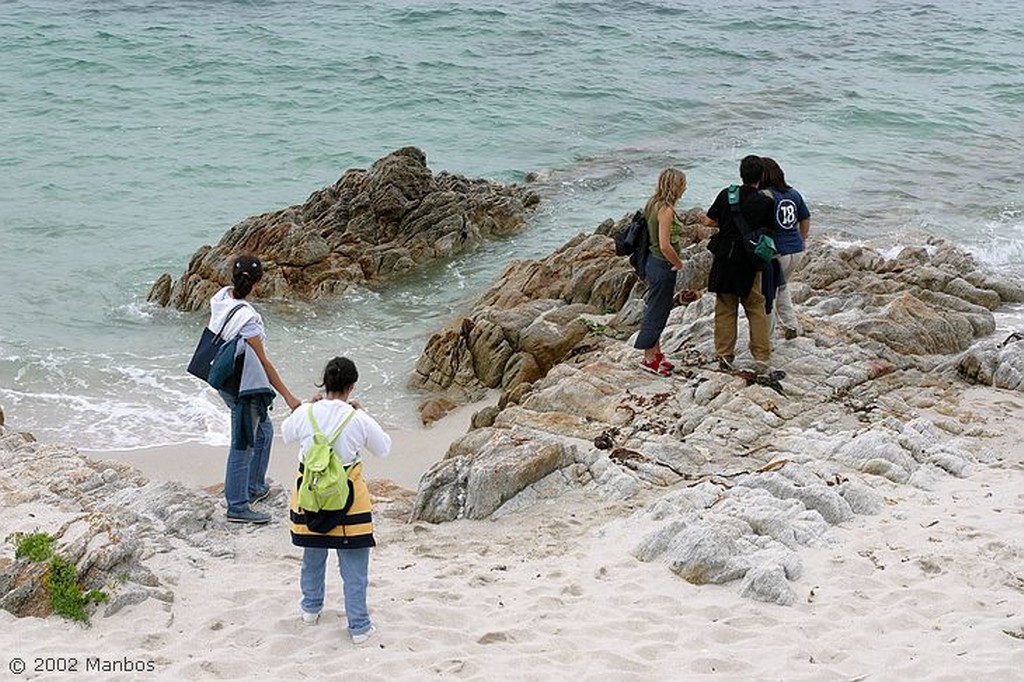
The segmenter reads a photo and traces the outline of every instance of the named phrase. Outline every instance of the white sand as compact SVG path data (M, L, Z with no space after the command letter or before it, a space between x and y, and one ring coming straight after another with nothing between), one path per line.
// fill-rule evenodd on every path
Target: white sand
M647 680L1024 680L1024 409L1020 395L973 388L971 398L1002 438L986 443L1004 459L1001 467L980 467L967 479L945 478L937 489L928 492L876 481L887 502L881 516L859 517L834 531L839 543L828 549L802 551L804 574L794 585L800 600L789 608L739 598L737 585L695 586L680 580L662 564L638 562L628 554L646 527L630 514L647 500L614 504L579 491L530 511L490 521L427 525L378 514L368 603L380 633L363 646L354 646L345 633L339 580L331 562L326 615L316 627L304 627L297 618L299 550L290 545L283 506L272 508L276 521L264 528L236 527L237 558L217 560L198 550L155 555L146 562L176 592L173 605L152 599L107 618L96 616L90 630L57 619L18 619L0 610L0 671L15 654L27 660L43 656L122 658L155 662L156 672L115 677L108 674L25 674L24 679L300 680L304 679ZM177 478L195 480L200 467L222 467L224 454L191 447L166 464ZM414 456L421 439L410 439L393 453L396 464ZM380 460L369 460L368 476L381 476Z
M450 443L467 432L473 413L495 400L491 399L460 407L442 419L427 427L395 431L385 428L392 438L392 456L385 458L367 457L367 466L374 478L388 479L408 488L415 489L422 474L429 466L443 457ZM185 446L178 445L122 451L82 452L97 459L113 459L131 464L149 477L159 480L176 480L195 486L207 487L223 482L228 446L219 447L196 444ZM268 473L268 478L287 486L295 475L298 463L298 446L284 443L280 434L281 415L274 415L275 434Z

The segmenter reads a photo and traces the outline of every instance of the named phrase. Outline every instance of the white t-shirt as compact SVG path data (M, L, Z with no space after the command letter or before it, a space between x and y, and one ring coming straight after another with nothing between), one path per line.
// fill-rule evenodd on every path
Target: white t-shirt
M378 457L387 457L390 451L391 439L374 419L363 410L356 410L352 418L334 443L334 448L345 466L359 458L359 453L364 450ZM300 443L298 460L302 462L304 455L311 445L313 438L313 430L307 414L309 403L304 403L283 421L282 434L285 443ZM321 432L329 437L354 408L345 401L323 399L313 403L313 413Z

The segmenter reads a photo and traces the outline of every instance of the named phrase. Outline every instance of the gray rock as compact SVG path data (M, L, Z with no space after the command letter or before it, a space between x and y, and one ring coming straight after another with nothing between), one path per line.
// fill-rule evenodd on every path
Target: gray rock
M962 355L957 364L957 369L961 376L971 382L1016 391L1024 391L1024 334L1016 333L1001 339L990 339L973 346Z
M673 539L666 551L670 569L688 582L699 585L712 583L719 584L742 578L747 571L747 566L736 558L739 552L735 537L718 527L707 525L697 525L683 528Z
M787 606L792 605L796 600L796 594L786 578L785 572L780 565L765 565L751 568L744 577L741 588L741 595L761 601Z
M872 489L862 484L851 481L846 481L839 486L839 492L850 506L854 513L865 515L876 515L881 513L883 498Z
M798 500L807 508L818 512L824 520L831 524L836 524L849 520L853 517L853 512L846 500L835 491L822 483L803 485L796 485L777 472L768 472L746 477L739 481L738 485L768 490L777 498Z
M421 478L411 519L438 522L460 518L479 519L488 517L519 492L557 469L571 464L574 460L575 448L550 437L522 430L499 430L489 427L473 431L451 445L445 458L431 467Z

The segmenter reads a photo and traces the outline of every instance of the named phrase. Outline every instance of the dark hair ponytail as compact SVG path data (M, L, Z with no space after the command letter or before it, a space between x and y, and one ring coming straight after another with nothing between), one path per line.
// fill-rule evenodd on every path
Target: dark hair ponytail
M345 357L335 357L327 363L324 371L322 383L318 385L331 393L343 393L350 389L358 379L358 371L353 361Z
M245 299L253 288L261 280L263 273L262 261L253 256L239 256L234 260L232 276L233 288L232 296L236 299Z

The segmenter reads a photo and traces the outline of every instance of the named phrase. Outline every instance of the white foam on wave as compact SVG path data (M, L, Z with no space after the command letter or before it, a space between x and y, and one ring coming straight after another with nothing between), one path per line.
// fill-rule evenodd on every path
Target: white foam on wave
M994 336L1001 338L1015 332L1020 332L1024 331L1024 303L1017 303L1004 306L993 313L995 318L996 328Z
M229 427L226 409L215 392L180 371L175 363L168 363L166 358L133 356L129 354L87 354L64 351L49 351L18 357L11 385L0 386L0 403L5 409L9 424L15 429L32 432L40 440L66 442L91 450L117 450L194 442L227 444Z
M986 222L978 235L965 246L981 262L997 268L1024 268L1024 217L1020 209L1005 209L997 219Z

